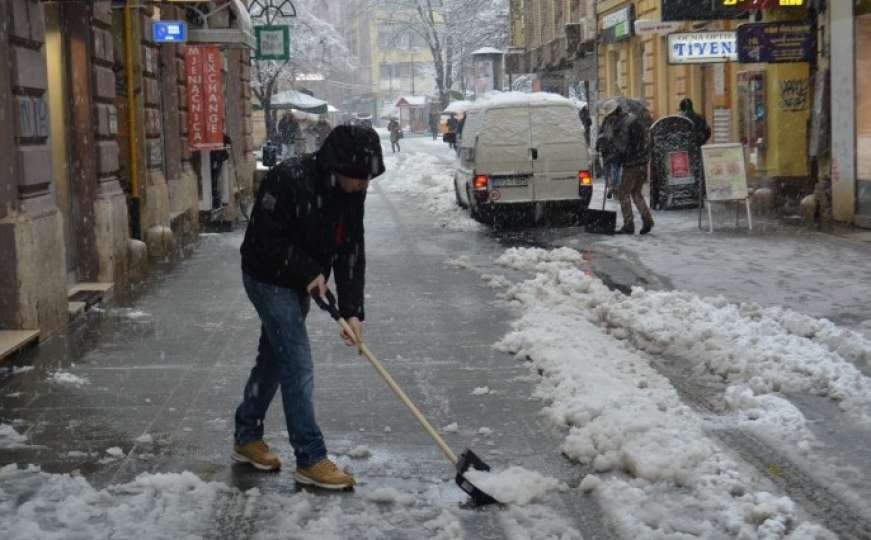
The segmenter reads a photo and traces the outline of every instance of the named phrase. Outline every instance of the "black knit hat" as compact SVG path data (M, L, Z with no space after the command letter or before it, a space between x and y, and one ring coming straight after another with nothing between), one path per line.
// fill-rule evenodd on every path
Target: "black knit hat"
M385 171L380 140L376 132L371 128L360 126L354 126L340 125L333 129L316 155L319 168L325 173L337 173L353 178L372 179L380 175Z

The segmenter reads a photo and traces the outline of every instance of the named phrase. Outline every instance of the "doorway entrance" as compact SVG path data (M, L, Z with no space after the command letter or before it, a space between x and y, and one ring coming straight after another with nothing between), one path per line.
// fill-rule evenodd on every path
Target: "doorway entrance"
M44 7L46 29L45 42L48 86L46 95L49 111L49 127L51 150L52 169L54 180L51 184L55 192L57 205L63 217L63 227L66 258L66 279L68 286L78 282L78 247L75 235L76 225L80 219L79 207L77 194L71 183L69 141L70 110L68 105L69 85L67 74L68 55L64 42L64 33L62 29L62 6L57 2L45 2Z

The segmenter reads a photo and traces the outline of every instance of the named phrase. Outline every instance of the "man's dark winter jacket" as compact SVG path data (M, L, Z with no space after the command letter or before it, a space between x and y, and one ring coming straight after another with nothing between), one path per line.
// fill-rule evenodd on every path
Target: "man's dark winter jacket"
M331 270L335 270L335 278L342 317L364 319L363 294L365 274L365 258L363 221L365 193L345 194L319 171L314 159L310 158L297 162L286 161L271 170L262 182L241 249L243 271L258 281L303 291L320 273L329 278Z
M637 116L632 113L623 113L618 116L613 115L613 125L609 127L612 134L611 145L614 161L625 167L636 167L646 164L649 158L649 151L646 131Z

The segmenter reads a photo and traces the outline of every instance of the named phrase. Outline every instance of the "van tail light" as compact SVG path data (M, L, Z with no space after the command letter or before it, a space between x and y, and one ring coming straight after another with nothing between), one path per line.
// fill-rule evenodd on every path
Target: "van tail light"
M479 191L487 190L489 186L489 178L484 175L476 175L473 181L473 189Z
M592 178L589 171L583 170L578 172L578 178L580 186L592 186Z

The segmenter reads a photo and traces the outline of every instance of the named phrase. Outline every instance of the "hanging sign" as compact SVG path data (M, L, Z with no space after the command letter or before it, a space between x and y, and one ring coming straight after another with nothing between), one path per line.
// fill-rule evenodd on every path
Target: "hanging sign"
M604 35L606 41L613 42L631 38L633 34L633 25L635 16L634 7L634 3L603 16L602 19L602 27Z
M739 26L737 32L738 61L742 63L775 63L808 62L816 53L816 39L812 32L809 24L799 23L751 23Z
M188 114L188 140L191 148L197 150L224 148L223 133L224 110L222 82L222 71L223 59L219 46L195 46L187 45L186 50L186 63Z
M737 60L736 43L736 32L724 31L716 32L678 33L668 35L669 63L673 64L729 62Z
M290 39L288 26L264 26L255 26L256 47L255 52L255 59L262 60L288 60L290 57Z
M187 38L187 24L183 21L155 21L152 26L153 34L153 40L158 43L185 42Z

